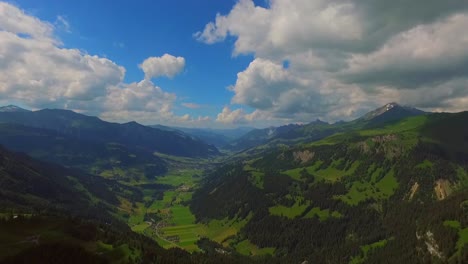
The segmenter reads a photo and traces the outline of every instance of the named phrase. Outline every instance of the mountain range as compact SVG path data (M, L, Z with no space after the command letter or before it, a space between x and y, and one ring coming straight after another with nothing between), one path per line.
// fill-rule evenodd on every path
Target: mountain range
M64 242L59 252L73 252L86 262L139 263L154 262L173 263L468 263L468 112L454 113L430 113L395 103L389 103L353 121L332 124L318 120L305 124L293 124L277 127L231 131L175 128L160 126L147 127L136 123L117 124L65 110L48 110L30 111L12 106L0 108L0 157L0 229L12 230L9 236L0 235L0 245L8 245L8 252L0 253L0 261L17 263L54 253L55 242ZM223 149L224 156L211 143Z
M336 133L370 127L397 121L407 117L422 115L427 114L423 111L410 107L400 105L396 103L390 103L370 112L363 116L355 120L348 122L339 122L332 124L318 120L305 124L293 124L277 127L273 127L253 130L241 137L232 141L225 148L234 151L242 151L253 147L257 147L261 145L267 146L276 146L280 144L292 145L303 142L311 142L319 140Z
M17 108L7 107L7 109L16 109L15 111L11 111L0 110L0 123L4 123L19 124L25 126L53 131L60 135L64 135L92 142L111 142L121 144L131 148L137 148L152 152L158 152L170 155L193 157L191 156L207 156L219 154L218 150L213 146L208 145L202 141L183 134L152 128L133 122L122 124L106 122L98 118L84 115L67 110L51 109L47 109L36 111L24 111Z

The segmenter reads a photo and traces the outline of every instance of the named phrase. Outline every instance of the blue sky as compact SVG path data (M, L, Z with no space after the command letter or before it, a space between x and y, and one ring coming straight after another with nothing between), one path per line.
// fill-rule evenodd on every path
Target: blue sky
M54 22L61 15L70 25L69 32L60 29L57 34L66 47L82 49L88 53L106 57L126 68L125 81L136 82L142 79L144 74L137 66L145 59L150 56L161 56L166 53L176 56L183 56L186 60L186 66L183 72L174 78L159 78L153 81L166 90L177 94L180 102L194 103L204 106L197 109L191 109L192 114L216 117L217 112L230 102L231 94L226 88L235 82L237 73L246 67L251 60L251 56L232 56L232 41L211 45L207 45L196 40L193 36L195 32L199 31L219 13L228 13L236 1L228 0L188 1L182 0L160 1L112 1L108 0L102 1L87 0L73 1L47 0L23 1L16 1L12 2L42 20ZM187 113L187 109L179 107L174 110L179 114Z
M146 124L159 124L192 127L225 127L248 126L262 127L292 123L307 123L318 118L327 121L350 120L389 102L397 102L430 111L463 111L468 109L468 39L463 38L468 24L468 2L456 0L414 0L410 2L381 0L289 0L109 1L9 0L0 2L0 104L16 104L30 109L57 108L68 109L117 122L135 121Z

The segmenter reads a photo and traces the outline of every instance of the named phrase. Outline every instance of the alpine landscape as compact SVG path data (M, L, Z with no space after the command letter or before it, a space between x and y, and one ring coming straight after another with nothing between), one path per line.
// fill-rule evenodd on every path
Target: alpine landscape
M0 170L0 263L350 263L468 263L468 41L464 32L468 23L468 4L461 0L431 1L283 0L255 1L251 0L175 2L84 1L76 4L46 0L31 2L21 0L0 2L0 105ZM184 55L176 57L166 52Z

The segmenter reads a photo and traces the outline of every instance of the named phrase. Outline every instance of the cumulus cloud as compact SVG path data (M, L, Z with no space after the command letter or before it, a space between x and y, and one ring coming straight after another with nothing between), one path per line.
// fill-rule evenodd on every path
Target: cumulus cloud
M218 122L230 124L240 124L245 123L245 113L243 109L241 109L231 110L229 107L225 106L222 111L222 112L217 115L217 117L216 121Z
M137 83L123 84L110 88L104 102L107 110L114 111L121 111L125 110L132 111L146 111L153 112L157 111L164 115L171 115L171 108L176 98L175 94L164 92L160 87L156 86L149 80L144 80Z
M461 109L460 104L466 101L453 99L467 96L465 82L468 77L468 43L464 31L468 23L468 2L455 0L440 1L436 0L393 1L381 0L270 0L265 7L258 6L251 0L239 0L227 14L217 14L215 19L194 35L197 40L210 44L230 38L234 39L233 55L252 54L254 58L251 64L237 75L237 80L230 89L234 93L231 103L249 106L274 118L285 118L306 122L315 117L321 117L328 120L349 119L358 116L364 112L387 102L396 100L429 110L448 110ZM425 92L425 96L415 96L415 88ZM222 111L228 116L241 114ZM283 67L284 62L288 62L288 67Z
M61 30L67 30L71 27L64 17L59 16L55 24L48 23L26 13L17 7L0 1L0 103L16 102L35 109L46 108L62 108L99 116L109 120L122 122L134 120L148 124L163 123L181 124L185 122L190 123L196 123L195 119L188 116L177 116L172 110L177 98L175 94L166 92L148 79L139 82L129 83L124 83L125 68L106 58L88 54L82 51L63 47L60 40L53 35L59 26ZM147 77L153 77L161 75L173 76L183 68L185 62L183 58L176 58L167 54L159 58L150 58L143 63L143 68Z
M184 69L185 65L185 59L182 57L176 57L169 54L165 54L160 57L150 57L143 61L144 62L138 66L144 71L146 79L149 79L163 76L171 78L180 73Z
M388 85L398 87L416 87L435 82L465 75L468 71L468 37L464 37L468 23L468 14L456 14L441 21L430 24L417 26L407 31L402 32L392 38L380 49L369 54L355 54L349 60L349 68L343 72L347 80L355 82Z
M21 34L44 40L54 40L50 38L53 32L54 28L52 24L42 21L35 17L26 14L21 10L15 6L4 2L0 2L0 30L14 34Z
M68 49L60 47L59 41L52 37L53 26L28 15L14 6L4 3L0 3L0 52L0 94L11 99L24 102L33 107L39 107L45 103L50 103L58 107L70 100L86 100L105 95L109 86L116 85L122 81L125 73L124 68L107 59L89 55L76 49Z

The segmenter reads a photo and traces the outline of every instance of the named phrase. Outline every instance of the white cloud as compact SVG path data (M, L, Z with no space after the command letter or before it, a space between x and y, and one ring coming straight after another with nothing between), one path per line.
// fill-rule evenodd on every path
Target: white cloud
M206 122L205 118L195 119L187 115L177 116L172 110L177 98L175 94L166 92L147 79L134 83L124 83L125 68L106 58L88 54L77 49L64 48L54 34L58 27L66 30L70 27L64 17L58 16L55 25L40 20L28 14L11 4L0 2L0 103L7 103L14 102L34 109L49 108L61 108L74 110L78 112L100 116L104 119L121 122L135 120L139 122L150 124L162 123L179 125L183 123L192 124ZM145 75L153 77L159 75L173 76L182 70L186 61L182 58L176 58L167 54L160 58L150 58L144 62Z
M105 108L111 111L121 111L125 110L132 111L141 111L158 112L163 115L172 115L171 108L176 98L175 94L164 92L160 87L156 86L149 80L143 80L138 83L122 84L120 86L110 87L104 103L105 104Z
M229 124L240 124L245 123L245 113L243 109L240 109L232 110L227 106L223 108L222 112L217 115L217 117L216 121L219 122Z
M273 108L278 106L279 100L288 93L295 90L308 85L307 80L303 80L294 76L280 64L267 60L258 58L251 62L247 69L245 71L238 73L236 84L230 88L235 94L232 100L233 103L240 104L245 104L255 108L264 110Z
M215 21L206 25L204 30L195 34L196 39L209 44L224 40L228 35L236 37L234 54L254 53L260 56L282 56L301 50L310 45L322 45L327 46L359 40L362 36L363 31L360 19L352 15L354 7L349 1L337 1L319 0L315 1L305 0L286 1L282 0L271 0L269 8L255 6L252 0L240 0L233 8L228 15L223 16L218 14Z
M468 2L455 0L440 1L436 0L391 1L381 0L269 0L266 7L256 6L252 0L239 0L227 15L217 14L215 20L207 24L202 31L195 33L197 40L210 44L230 38L234 39L233 55L251 54L255 57L246 69L238 73L236 82L230 89L234 93L231 103L252 107L255 113L262 113L262 117L273 122L278 119L307 122L316 117L328 120L350 119L389 101L398 101L431 110L447 110L462 109L460 104L466 100L455 100L465 96L462 81L468 79L468 40L465 33L468 22ZM220 120L247 120L239 117L243 113L223 110ZM425 92L425 96L416 96L415 87ZM285 61L289 66L283 67Z
M11 99L26 102L33 107L39 107L44 103L49 102L57 106L69 100L86 100L105 95L107 87L121 82L125 73L124 68L107 59L89 55L75 49L62 48L56 44L59 42L52 38L48 30L43 30L45 35L39 35L31 31L21 30L16 32L27 32L31 36L26 38L9 31L0 31L0 76L0 94ZM30 22L35 25L30 28L40 28L49 29L50 24L40 24L41 22L34 19L26 19L20 18L19 22ZM11 7L5 8L3 3L0 10L15 10ZM18 27L29 28L29 26L18 24ZM7 29L4 25L0 27Z
M45 40L54 40L50 38L53 32L54 28L50 23L44 22L35 17L27 15L23 11L16 7L10 4L4 2L0 2L0 31L8 32L15 35L20 34L33 37L38 39Z
M468 14L456 14L446 19L430 24L417 26L407 31L402 32L392 38L380 49L370 54L355 54L348 60L349 67L343 74L348 80L357 82L397 86L401 88L418 86L436 81L449 79L461 75L466 75L468 67L468 38L465 33L468 25Z
M183 70L185 66L185 59L182 57L176 57L169 54L165 54L160 57L149 57L141 64L138 66L145 72L145 78L148 79L164 76L172 78Z

